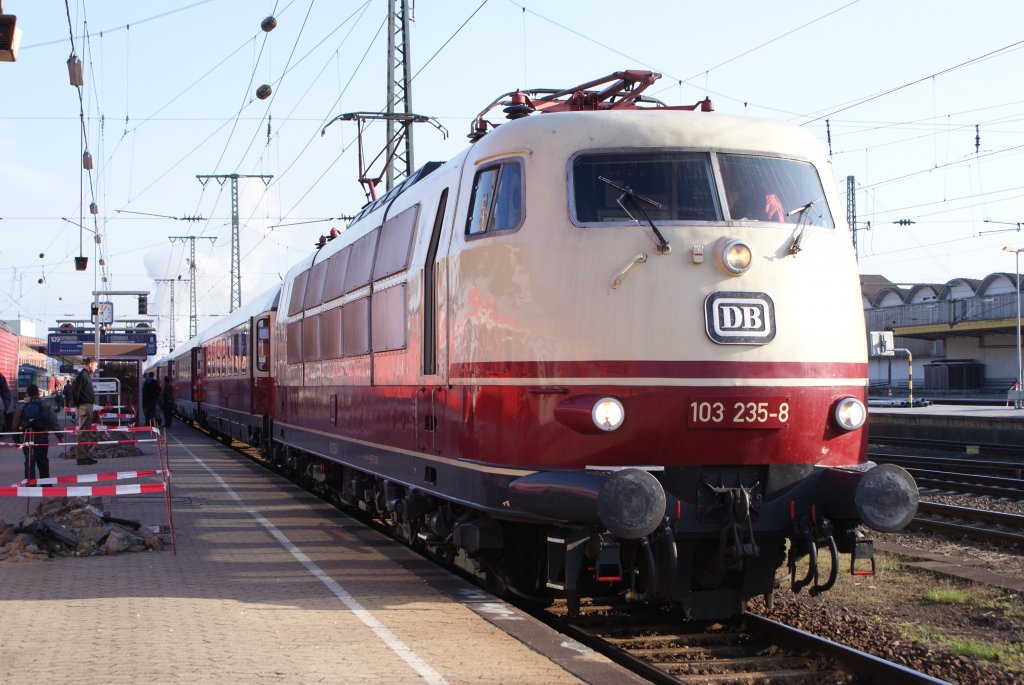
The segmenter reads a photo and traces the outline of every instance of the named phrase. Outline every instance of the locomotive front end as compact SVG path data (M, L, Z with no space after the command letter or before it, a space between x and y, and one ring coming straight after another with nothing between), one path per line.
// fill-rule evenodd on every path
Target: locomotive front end
M858 526L889 532L904 527L917 511L917 487L905 470L866 463L867 348L856 263L828 164L815 140L804 131L771 122L701 113L627 111L559 113L517 121L477 142L481 175L489 165L518 165L524 215L507 233L468 235L452 273L453 379L467 384L466 413L473 419L462 446L492 462L536 471L512 480L505 491L508 514L546 521L545 586L565 593L573 606L581 595L625 587L635 599L676 603L696 617L719 617L741 611L746 599L774 592L777 569L788 564L794 590L826 591L836 580L840 553L850 553L854 573L873 567L871 545ZM501 204L501 187L488 190Z

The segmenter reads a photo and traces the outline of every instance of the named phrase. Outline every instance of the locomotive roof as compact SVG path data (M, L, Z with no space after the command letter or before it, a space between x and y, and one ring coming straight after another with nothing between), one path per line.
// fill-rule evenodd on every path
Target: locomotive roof
M784 122L712 112L697 112L662 109L541 113L503 123L474 144L472 157L484 157L506 150L520 149L551 152L575 150L650 147L748 151L804 158L823 158L820 142L810 131Z

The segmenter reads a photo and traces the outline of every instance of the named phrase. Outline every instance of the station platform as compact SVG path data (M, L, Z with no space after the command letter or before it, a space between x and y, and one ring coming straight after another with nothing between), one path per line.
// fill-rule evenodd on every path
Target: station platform
M922 438L1018 447L1024 445L1024 409L1008 407L948 404L936 404L926 407L869 407L869 418L868 425L869 439L896 438Z
M638 683L647 682L494 597L469 584L188 427L177 423L169 432L167 452L172 473L170 497L176 548L114 555L0 560L0 682L195 683L229 682L280 683ZM164 493L103 495L94 502L109 515L167 528ZM104 459L89 467L61 457L62 448L51 447L51 476L146 469L157 466L155 443L141 444L142 455ZM20 449L0 448L0 487L22 480L23 461ZM36 508L39 498L0 497L0 518L10 524Z

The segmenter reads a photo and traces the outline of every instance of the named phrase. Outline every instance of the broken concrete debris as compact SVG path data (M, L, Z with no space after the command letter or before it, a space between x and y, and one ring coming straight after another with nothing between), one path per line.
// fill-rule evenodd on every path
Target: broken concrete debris
M158 551L163 549L164 543L159 534L159 527L144 526L137 522L108 516L85 498L74 497L45 500L38 505L35 512L12 524L0 520L0 560L15 561L63 556L85 556L108 555L149 550Z

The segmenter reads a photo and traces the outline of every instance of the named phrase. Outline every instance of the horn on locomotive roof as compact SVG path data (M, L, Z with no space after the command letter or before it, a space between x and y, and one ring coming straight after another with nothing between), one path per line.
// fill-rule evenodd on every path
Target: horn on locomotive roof
M640 70L628 70L616 72L592 81L562 90L546 89L518 90L505 93L494 100L475 117L468 138L474 142L487 133L488 129L499 125L486 120L484 116L495 107L501 106L508 119L517 119L535 112L556 112L590 110L629 109L660 109L710 112L714 110L712 100L706 98L692 105L669 106L654 98L642 95L643 91L662 77L659 73ZM592 90L600 86L606 86L600 90Z

